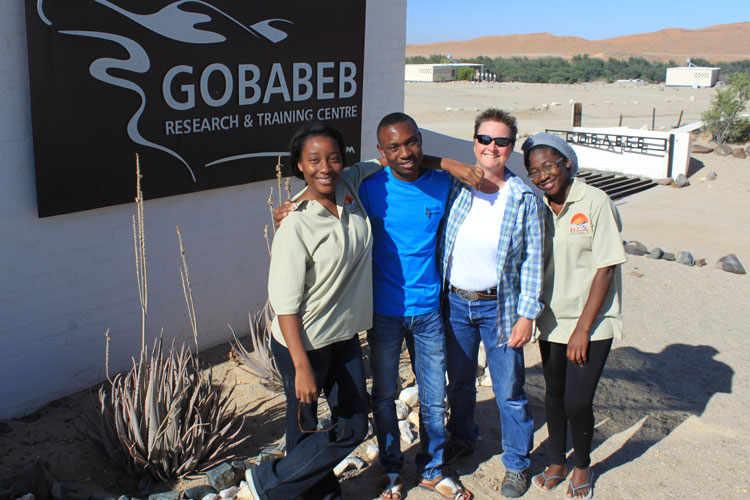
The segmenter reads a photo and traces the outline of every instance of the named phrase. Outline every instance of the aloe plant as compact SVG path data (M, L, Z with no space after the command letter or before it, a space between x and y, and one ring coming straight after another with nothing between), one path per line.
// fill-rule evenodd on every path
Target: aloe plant
M249 435L240 438L244 420L230 404L231 390L222 396L220 388L211 383L211 373L201 373L198 360L184 344L178 350L173 342L165 353L161 337L152 350L150 358L137 362L133 358L133 367L125 374L116 374L107 391L106 384L98 390L98 418L85 416L87 435L96 447L124 470L134 475L148 474L163 481L173 480L194 472L207 470L222 462L236 458L228 452L248 439Z
M206 470L222 462L236 458L229 452L250 436L240 437L245 420L230 403L232 389L222 396L221 385L213 385L211 371L201 372L198 356L198 332L189 274L179 226L177 230L182 265L180 274L194 338L196 356L183 344L178 350L173 341L165 353L161 333L149 356L146 342L147 284L143 202L139 161L136 155L137 190L136 215L132 218L138 287L141 310L141 350L137 361L132 357L132 366L127 373L109 377L109 329L106 334L107 342L105 361L108 382L99 388L97 413L83 417L83 434L105 455L126 471L135 475L147 473L160 480L167 481L183 477L188 474Z
M229 326L234 338L232 345L232 352L241 363L241 368L259 378L261 385L274 392L279 392L283 391L282 379L271 351L271 325L274 315L270 302L267 300L263 308L260 312L249 314L250 336L252 347L252 352L248 351L237 337L233 329Z

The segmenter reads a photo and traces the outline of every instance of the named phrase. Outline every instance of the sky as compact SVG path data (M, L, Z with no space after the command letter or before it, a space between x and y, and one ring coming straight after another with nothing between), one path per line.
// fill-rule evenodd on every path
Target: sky
M694 0L631 0L616 2L610 0L526 1L481 0L407 0L407 23L406 44L416 44L449 41L468 40L485 36L539 33L544 32L560 36L576 36L592 40L657 31L666 28L696 29L714 25L750 21L750 13L747 0L717 0L709 2Z

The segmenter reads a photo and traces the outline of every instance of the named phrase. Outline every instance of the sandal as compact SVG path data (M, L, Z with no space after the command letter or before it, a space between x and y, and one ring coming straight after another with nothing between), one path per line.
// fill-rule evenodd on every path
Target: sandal
M593 497L593 481L594 475L593 471L589 468L589 473L588 482L585 483L577 487L574 486L572 478L568 481L569 487L566 497L570 499L577 500L591 500ZM583 497L579 498L575 496L576 491L580 490L585 488L589 488L588 494Z
M548 477L546 475L546 471L542 471L540 474L533 476L531 481L534 486L538 489L544 492L552 491L563 482L564 476L555 475ZM555 480L559 480L555 485L549 488L545 488L548 482ZM541 481L541 485L539 484Z
M449 477L445 476L439 476L432 480L427 480L423 478L419 483L419 487L436 492L444 498L450 500L471 500L475 497L471 492L463 487L460 483Z
M402 500L402 495L401 490L404 483L399 473L394 472L392 473L387 473L380 476L377 482L377 486L380 493L380 498L384 500Z

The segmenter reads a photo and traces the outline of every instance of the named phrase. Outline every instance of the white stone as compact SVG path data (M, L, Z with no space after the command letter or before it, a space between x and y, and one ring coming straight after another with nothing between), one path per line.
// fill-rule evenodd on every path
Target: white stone
M539 109L542 110L548 110L549 108L549 104L545 103L541 105Z
M611 105L614 103L612 101L606 100L602 102L604 103L602 104Z
M238 500L258 500L253 493L248 485L247 481L242 481L240 484L235 498ZM248 469L247 473L251 472Z
M689 99L691 102L695 102L696 100L695 96L690 96Z
M451 111L454 109L451 107L446 107L445 110L447 111Z
M366 465L364 461L358 457L351 455L344 459L335 467L333 471L336 477L342 476L340 475L347 470L352 469L360 470Z
M216 500L219 496L215 493L210 493L206 495L200 500Z
M415 428L419 428L419 408L415 408L408 416L407 419Z
M492 387L492 382L491 377L489 373L486 373L480 380L480 386L485 387Z
M486 352L484 346L485 345L480 345L478 352L477 362L477 366L483 370L487 367L487 363Z
M559 106L562 104L558 102L552 102L551 101L550 106Z
M365 455L366 459L370 462L373 462L378 458L379 454L379 447L375 444L371 444L366 447L365 451Z
M570 100L569 98L569 104L574 104L575 102L575 100L571 98Z
M411 408L415 407L419 402L418 390L416 386L411 386L402 390L400 394L398 399L405 403Z
M238 491L239 491L239 487L238 486L234 486L225 489L219 492L219 496L223 499L227 499L232 498L236 496Z
M415 439L415 435L408 420L399 421L398 425L400 433L400 438L403 443L410 445L414 443Z
M404 402L400 400L395 400L396 415L398 420L402 420L406 419L410 411L409 406Z

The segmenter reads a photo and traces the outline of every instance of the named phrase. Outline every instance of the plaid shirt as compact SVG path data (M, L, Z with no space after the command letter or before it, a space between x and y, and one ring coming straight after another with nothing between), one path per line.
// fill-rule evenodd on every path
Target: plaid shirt
M497 303L498 330L500 335L499 343L503 344L509 339L514 325L520 316L534 320L541 314L543 306L540 300L542 291L543 271L544 208L541 202L529 187L524 184L515 174L506 169L507 201L498 244L497 279L498 298ZM465 183L453 182L448 199L448 214L443 221L438 239L438 255L443 281L446 282L448 265L458 231L471 207L472 199L471 189Z

